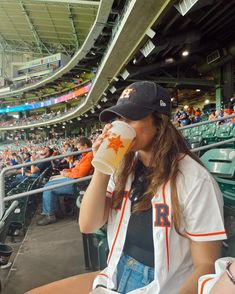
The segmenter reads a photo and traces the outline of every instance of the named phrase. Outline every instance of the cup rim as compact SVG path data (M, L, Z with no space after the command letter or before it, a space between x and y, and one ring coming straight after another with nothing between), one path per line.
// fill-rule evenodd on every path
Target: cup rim
M118 120L114 120L116 121L112 122L112 126L116 127L114 126L118 124L122 124L127 127L128 127L128 129L132 132L133 136L132 140L133 139L136 137L136 132L133 127L130 126L130 125L123 121Z

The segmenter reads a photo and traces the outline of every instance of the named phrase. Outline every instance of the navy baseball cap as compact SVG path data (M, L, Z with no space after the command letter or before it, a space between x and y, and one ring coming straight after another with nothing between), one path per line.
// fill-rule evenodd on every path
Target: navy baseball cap
M162 87L151 81L142 81L133 83L126 88L122 93L118 100L116 105L106 109L101 112L99 118L101 122L107 122L113 120L115 117L120 116L133 121L142 119L152 113L157 112L170 116L171 110L171 99L169 94L167 90Z

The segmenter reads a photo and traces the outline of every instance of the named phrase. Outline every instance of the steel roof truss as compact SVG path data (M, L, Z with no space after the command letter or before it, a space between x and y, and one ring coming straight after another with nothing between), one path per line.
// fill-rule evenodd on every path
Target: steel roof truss
M79 42L78 33L75 26L74 21L74 17L72 11L72 9L69 3L68 6L68 13L72 28L74 39L76 43L76 50L78 50L79 46Z
M27 10L26 9L25 5L22 0L21 2L20 0L20 4L23 14L24 14L29 25L36 42L38 49L41 54L43 54L43 47L49 54L51 53L48 49L46 45L44 44L40 38L36 29L35 28L33 23Z

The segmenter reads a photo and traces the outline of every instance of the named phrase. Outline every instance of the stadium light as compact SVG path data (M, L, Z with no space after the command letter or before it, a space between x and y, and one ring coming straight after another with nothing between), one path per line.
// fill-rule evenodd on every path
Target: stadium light
M112 86L109 90L112 94L116 92L116 87Z
M182 56L185 57L189 55L189 51L188 50L184 50L182 53Z

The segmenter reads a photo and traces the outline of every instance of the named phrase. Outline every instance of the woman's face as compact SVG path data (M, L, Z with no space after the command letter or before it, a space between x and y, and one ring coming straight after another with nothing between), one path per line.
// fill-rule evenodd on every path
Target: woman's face
M146 151L151 151L153 142L157 131L155 126L154 123L152 115L149 115L143 119L136 121L132 121L127 119L121 118L117 119L125 122L131 126L136 132L136 138L135 138L130 150L133 151L143 151L148 152Z

